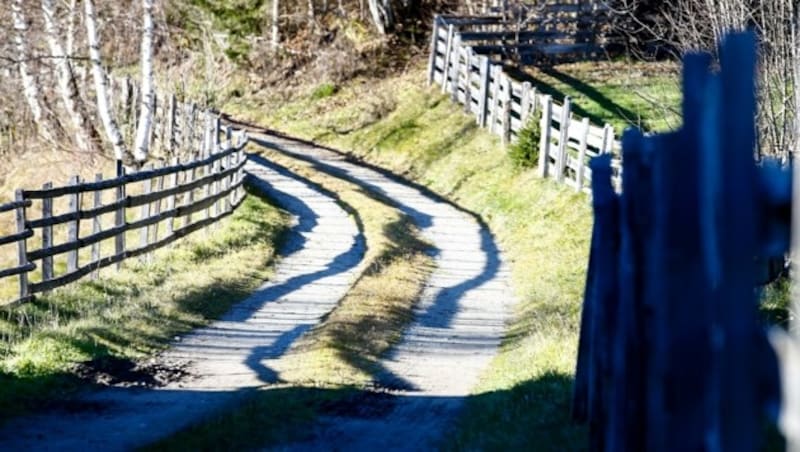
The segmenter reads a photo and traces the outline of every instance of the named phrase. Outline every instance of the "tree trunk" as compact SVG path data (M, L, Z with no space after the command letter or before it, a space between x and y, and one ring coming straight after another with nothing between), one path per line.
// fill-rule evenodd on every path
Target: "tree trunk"
M147 160L149 153L150 130L152 126L154 105L153 72L153 63L152 46L154 26L152 14L153 0L142 0L143 12L143 28L141 46L141 67L142 71L141 94L141 105L134 147L134 157L137 163L142 163Z
M70 0L67 23L66 48L66 52L67 56L72 57L74 53L75 31L75 23L77 12L77 0Z
M280 17L280 5L279 0L272 0L272 48L277 51L280 45L280 30L279 25Z
M38 81L31 73L29 65L28 32L27 22L22 7L22 0L14 0L12 7L12 13L14 24L16 49L19 60L19 71L23 86L23 93L32 115L39 135L43 138L48 141L54 142L54 131L50 129L51 124L46 117L41 101L41 90L39 86Z
M380 34L385 34L394 27L394 14L390 0L368 0L369 7L373 22Z
M314 29L315 25L315 11L314 0L308 0L307 12L309 28Z
M71 62L58 39L56 26L54 20L54 8L52 0L41 0L41 5L44 21L46 38L57 68L59 91L64 109L73 127L77 146L81 151L99 154L103 153L99 135L80 96Z
M85 9L85 22L91 67L95 87L98 111L104 126L106 134L114 149L115 158L128 164L132 163L132 158L126 146L115 118L110 109L107 94L107 83L105 73L102 64L99 41L96 27L95 10L93 0L83 0Z

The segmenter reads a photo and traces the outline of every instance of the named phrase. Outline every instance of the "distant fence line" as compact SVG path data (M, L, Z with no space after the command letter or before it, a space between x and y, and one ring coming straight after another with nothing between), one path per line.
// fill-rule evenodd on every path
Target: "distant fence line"
M178 104L173 96L166 114L155 116L153 140L161 139L167 149L177 151L180 146L191 157L172 157L168 165L163 162L148 165L142 170L128 174L120 161L114 178L105 179L98 173L93 181L83 181L77 176L71 178L68 185L58 186L48 183L38 190L16 189L14 201L0 205L0 214L15 212L16 233L0 237L0 246L17 244L17 266L0 269L0 279L14 277L19 279L18 303L30 300L34 294L48 291L75 281L97 270L158 249L190 233L208 226L232 213L245 197L243 191L246 134L242 133L234 137L231 128L227 128L225 141L220 140L221 131L219 118L212 112L199 110L194 104ZM66 227L67 240L59 245L55 243L54 226ZM66 267L57 276L54 261L55 256L66 256ZM102 219L104 215L113 216L113 225L104 229ZM139 231L138 245L130 246L131 231ZM54 204L66 204L66 212L54 214ZM179 122L176 112L180 109L192 113ZM81 263L80 250L89 249L90 257ZM101 243L113 240L113 246L104 251ZM40 239L40 245L32 248L33 239ZM40 216L31 215L34 210L40 211ZM89 235L80 235L88 229Z
M209 139L211 124L216 120L214 113L189 100L181 101L179 96L174 93L153 92L153 125L150 131L150 153L155 158L162 159L180 156L184 158L195 157ZM108 80L109 103L119 122L121 131L126 142L133 143L141 102L141 89L130 77L113 77Z
M619 151L621 146L610 124L599 126L591 124L588 118L581 118L572 113L569 96L561 106L549 95L542 94L528 81L521 81L506 71L501 60L496 56L504 46L484 44L488 40L502 41L515 31L479 31L486 27L497 28L504 23L501 18L475 17L437 16L434 21L429 62L428 81L438 83L443 93L450 93L452 100L465 106L466 111L475 115L479 125L502 138L505 144L515 141L520 131L534 118L538 118L540 129L538 171L541 176L554 178L580 191L589 192L591 184L591 169L588 164L591 158L606 153L614 154L613 165L618 173L613 176L616 187L621 185ZM597 52L597 44L590 42L563 43L559 40L568 38L560 32L515 32L524 39L545 39L544 43L523 45L535 49L540 55L551 55L555 58L570 57L589 58Z

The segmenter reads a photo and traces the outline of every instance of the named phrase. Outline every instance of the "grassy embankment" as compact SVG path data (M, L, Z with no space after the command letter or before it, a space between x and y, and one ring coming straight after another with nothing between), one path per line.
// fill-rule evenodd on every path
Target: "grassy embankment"
M174 248L160 250L150 265L131 259L120 272L103 271L98 279L76 283L20 306L0 308L0 419L17 415L32 407L70 396L85 385L72 372L76 363L113 357L134 360L147 356L161 349L177 335L202 325L226 312L232 304L244 298L270 276L275 254L275 246L288 223L288 217L265 200L251 194L237 211L210 234L199 232L181 241Z
M468 410L455 436L448 439L455 449L527 448L567 450L581 447L584 443L584 429L569 422L569 402L575 362L581 300L587 260L592 213L587 198L553 182L536 177L533 170L521 170L512 163L498 139L475 126L474 120L435 88L426 89L422 66L418 65L403 75L382 80L358 80L331 92L328 97L313 95L277 106L261 104L260 97L239 100L228 106L229 112L291 134L328 144L415 180L487 219L512 263L519 305L501 350L468 403ZM645 109L632 95L616 101L629 111L637 110L641 116L656 118L662 111L653 105ZM616 113L597 110L600 118L619 119ZM643 74L635 82L648 87L648 77ZM675 99L674 92L664 97L669 104ZM603 94L604 84L596 87Z
M245 403L219 413L208 420L151 446L155 450L209 450L249 448L301 439L311 421L330 407L345 404L368 388L373 376L380 368L378 364L380 357L400 339L403 329L413 318L412 310L428 276L433 269L433 260L427 252L430 247L417 236L418 231L409 218L387 201L353 183L319 171L314 165L271 151L259 150L269 161L285 167L339 199L340 204L353 214L363 229L368 248L363 264L363 271L334 311L295 344L286 355L269 364L279 375L282 384L266 387Z

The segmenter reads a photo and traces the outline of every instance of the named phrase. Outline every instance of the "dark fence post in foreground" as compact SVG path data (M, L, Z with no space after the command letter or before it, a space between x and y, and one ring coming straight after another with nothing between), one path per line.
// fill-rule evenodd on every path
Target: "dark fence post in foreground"
M623 138L623 189L620 195L613 193L611 158L605 154L592 161L595 220L583 310L573 405L573 418L589 424L591 450L621 451L632 450L664 451L693 450L758 451L765 419L776 423L775 408L781 403L777 361L759 321L756 290L759 263L782 255L789 249L788 227L772 227L788 224L788 205L788 169L755 162L755 37L751 34L728 35L720 51L722 72L713 74L709 54L687 55L684 68L684 127L676 132L646 137L637 131L628 131Z

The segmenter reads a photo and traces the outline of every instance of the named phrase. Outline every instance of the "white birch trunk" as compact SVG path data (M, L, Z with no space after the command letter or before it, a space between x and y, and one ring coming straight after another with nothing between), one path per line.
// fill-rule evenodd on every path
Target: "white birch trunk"
M279 0L272 0L272 30L271 42L273 50L278 50L280 43L280 31L279 27L280 13L280 5Z
M147 160L149 152L149 146L150 130L152 126L154 101L153 92L153 60L152 49L153 31L154 27L152 14L153 4L153 0L142 0L143 10L143 28L141 46L141 63L142 73L141 96L141 106L134 147L134 159L140 163Z
M23 93L37 127L39 134L52 141L52 137L49 132L45 123L43 110L41 102L41 91L37 80L31 73L29 65L28 32L27 22L22 7L22 0L15 0L11 6L15 33L14 37L17 54L19 61L18 67L23 86Z
M80 97L77 84L72 66L67 54L59 41L54 16L54 6L52 0L41 0L41 5L44 21L46 39L56 65L59 91L66 114L73 127L76 143L81 151L102 153L102 148L99 143L99 136Z
M372 19L379 33L383 35L386 31L384 25L380 12L378 2L380 0L368 0L368 4Z
M77 0L70 0L67 23L66 40L66 54L70 57L72 57L74 53L75 31L75 23L77 12Z
M94 3L94 0L83 0L85 9L85 22L91 67L95 87L97 107L108 138L113 146L116 159L130 162L130 155L124 141L115 118L110 110L107 94L107 83L104 70L102 64L99 41L97 33Z
M307 14L309 26L313 29L315 25L315 12L314 1L312 0L308 0L307 5L308 3L307 10Z

